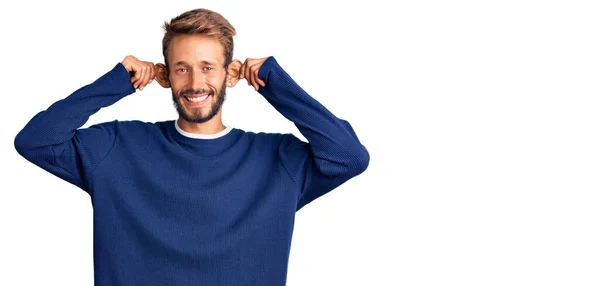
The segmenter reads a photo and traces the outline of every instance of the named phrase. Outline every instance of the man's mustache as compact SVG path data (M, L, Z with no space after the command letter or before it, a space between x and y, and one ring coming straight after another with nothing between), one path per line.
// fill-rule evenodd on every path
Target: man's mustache
M200 95L200 96L207 95L214 95L214 91L210 89L196 89L198 90L191 89L187 89L180 92L179 93L180 98L181 96Z

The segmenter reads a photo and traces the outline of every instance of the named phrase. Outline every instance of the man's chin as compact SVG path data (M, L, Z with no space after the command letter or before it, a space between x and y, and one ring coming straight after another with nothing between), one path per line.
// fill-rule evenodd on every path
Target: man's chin
M184 120L191 123L204 123L208 121L214 117L214 116L209 119L207 114L210 114L210 112L206 113L206 112L199 113L201 112L191 113L187 110L186 111L185 108L179 113L179 117Z

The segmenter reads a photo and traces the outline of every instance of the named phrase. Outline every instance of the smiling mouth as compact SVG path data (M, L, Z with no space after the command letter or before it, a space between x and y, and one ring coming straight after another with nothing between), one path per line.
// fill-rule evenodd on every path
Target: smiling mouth
M210 95L206 94L208 95L200 96L183 96L188 102L193 103L201 103L205 101Z

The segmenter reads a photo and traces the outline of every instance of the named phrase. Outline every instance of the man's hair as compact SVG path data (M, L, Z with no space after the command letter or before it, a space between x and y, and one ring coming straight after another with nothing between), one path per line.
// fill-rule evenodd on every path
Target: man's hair
M225 62L224 64L226 68L232 60L234 45L233 38L236 34L235 28L219 13L206 9L195 9L183 13L176 17L171 19L170 23L165 21L164 26L165 35L163 36L162 46L165 63L168 67L167 57L168 49L173 37L180 35L203 35L215 38L220 42L224 50Z

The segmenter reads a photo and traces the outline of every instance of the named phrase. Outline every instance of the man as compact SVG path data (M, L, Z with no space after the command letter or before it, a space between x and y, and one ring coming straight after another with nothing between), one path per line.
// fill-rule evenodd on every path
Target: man
M95 285L285 285L295 211L364 171L369 164L369 153L360 142L349 123L336 117L297 85L272 56L259 59L233 60L233 37L236 31L224 17L210 10L197 9L186 12L166 23L163 41L164 64L154 64L129 56L104 75L34 116L16 137L15 146L18 152L29 161L88 192L93 204ZM284 116L293 122L309 142L303 142L291 134L253 133L222 125L221 112L227 87L233 87L243 78ZM81 128L92 114L147 86L153 80L171 91L174 104L179 114L178 120L149 123L138 121L112 121Z

